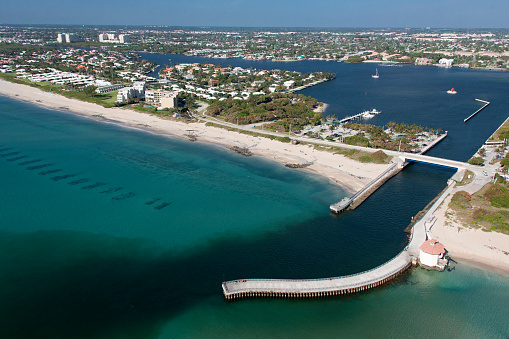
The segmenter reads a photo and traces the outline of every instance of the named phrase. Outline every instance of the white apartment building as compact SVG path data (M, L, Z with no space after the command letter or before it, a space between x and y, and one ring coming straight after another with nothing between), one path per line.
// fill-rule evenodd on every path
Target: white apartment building
M137 98L144 98L145 96L146 85L144 81L138 81L133 83L133 88L135 89Z
M119 36L119 42L123 44L129 43L131 42L130 40L130 36L127 34L122 34L120 35Z
M59 33L61 34L57 34L57 42L60 43L67 43L78 42L82 41L81 37L74 33Z
M173 108L177 107L177 93L173 92L166 91L161 89L155 90L145 90L145 103L156 106L159 109L169 108Z
M120 103L124 103L128 102L129 99L136 98L144 98L146 89L145 82L141 81L137 82L134 82L132 87L126 87L119 89L117 96L117 100L116 101Z
M125 103L129 101L129 99L135 98L136 96L136 90L132 87L127 87L119 89L116 102L121 103Z
M120 44L130 43L130 36L127 34L122 34L118 35L118 38L115 34L111 33L102 33L98 35L99 41L99 42L116 43L122 43Z

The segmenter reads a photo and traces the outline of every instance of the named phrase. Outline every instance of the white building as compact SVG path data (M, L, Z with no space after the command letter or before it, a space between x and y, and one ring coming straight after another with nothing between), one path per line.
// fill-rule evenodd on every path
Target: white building
M137 98L144 98L145 96L146 85L144 81L138 81L133 83L133 88L135 89Z
M425 241L420 247L419 261L422 267L429 269L444 270L447 265L447 260L445 257L446 252L444 245L440 243L435 239L431 239Z
M446 67L452 67L454 59L441 58L439 61L439 66Z
M66 41L66 39L65 34L61 33L60 33L58 34L57 35L57 42L60 43L65 43Z
M119 89L116 102L123 103L130 101L128 100L136 97L136 90L132 87L124 87L126 88Z
M130 43L130 35L126 34L122 34L118 35L118 38L115 34L111 33L102 33L98 35L99 41L99 42L116 43L120 43L124 44L126 43Z
M57 42L62 43L67 43L78 42L82 41L81 37L74 33L59 33L61 34L57 34Z
M119 42L123 44L129 43L131 42L130 40L130 36L127 34L122 34L120 35L119 36Z
M162 98L161 97L159 109L170 108L177 108L178 106L178 97L177 93L173 92L171 92L167 94Z
M293 86L294 88L295 82L296 81L290 80L286 81L283 84L283 86L287 88L288 89L292 88Z

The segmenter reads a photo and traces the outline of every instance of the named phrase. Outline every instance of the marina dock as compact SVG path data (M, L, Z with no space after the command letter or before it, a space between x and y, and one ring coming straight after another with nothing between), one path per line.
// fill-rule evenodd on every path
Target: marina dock
M355 115L347 117L344 118L339 120L339 124L342 124L347 122L351 120L359 119L368 117L368 113L370 115L376 115L380 113L381 112L374 109L369 111L364 111Z
M471 115L465 119L464 118L464 123L466 122L473 117L478 113L488 106L490 103L490 102L479 99L474 99L477 101L486 104L479 109Z

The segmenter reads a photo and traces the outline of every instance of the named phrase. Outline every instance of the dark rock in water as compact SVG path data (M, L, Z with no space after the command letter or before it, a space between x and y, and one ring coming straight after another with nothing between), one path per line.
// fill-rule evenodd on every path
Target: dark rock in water
M309 166L313 164L311 163L306 163L302 164L285 164L286 167L291 168L304 168Z
M145 202L146 205L151 205L156 202L162 199L163 198L154 198L149 201Z
M236 152L245 156L251 156L253 155L251 151L246 147L233 146L229 148L235 152Z

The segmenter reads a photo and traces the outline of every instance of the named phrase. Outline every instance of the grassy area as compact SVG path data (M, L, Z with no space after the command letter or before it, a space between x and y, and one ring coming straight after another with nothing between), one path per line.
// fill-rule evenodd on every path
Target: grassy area
M336 153L344 155L349 158L360 162L367 163L387 164L391 161L392 157L389 156L380 150L373 153L358 150L354 149L347 149L338 147Z
M478 192L472 195L464 191L456 192L452 198L449 206L455 213L459 221L464 225L468 225L476 228L480 228L485 231L494 231L509 234L509 187L504 183L491 184L491 182Z
M509 138L509 121L506 121L492 136L489 140L490 141L499 141Z
M229 131L232 131L257 137L262 137L267 138L273 140L277 140L281 142L285 142L288 143L292 140L288 137L280 137L272 135L249 131L244 130L233 127L225 126L223 125L210 122L206 122L206 126L211 126L225 129Z

